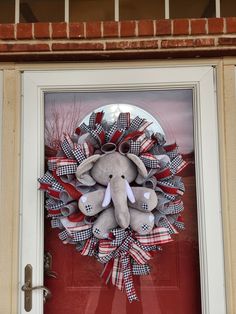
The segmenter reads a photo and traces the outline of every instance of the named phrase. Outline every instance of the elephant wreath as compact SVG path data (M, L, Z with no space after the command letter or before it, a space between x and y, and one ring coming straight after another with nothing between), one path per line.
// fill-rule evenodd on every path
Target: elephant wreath
M60 228L59 238L65 243L75 244L77 249L83 255L95 256L98 261L104 264L103 278L108 282L109 280L120 289L125 290L130 301L137 300L132 278L133 275L144 275L149 273L150 269L147 263L151 258L150 251L159 251L161 244L172 241L171 235L178 233L177 229L184 229L182 218L183 204L181 198L184 192L184 186L179 175L187 164L179 153L176 144L166 145L163 135L158 133L153 134L148 131L149 122L139 117L131 120L129 113L121 113L116 121L112 124L103 120L104 112L96 112L90 116L89 125L83 124L78 127L73 135L66 134L56 157L48 157L48 170L43 177L39 179L41 189L46 191L46 207L53 228Z

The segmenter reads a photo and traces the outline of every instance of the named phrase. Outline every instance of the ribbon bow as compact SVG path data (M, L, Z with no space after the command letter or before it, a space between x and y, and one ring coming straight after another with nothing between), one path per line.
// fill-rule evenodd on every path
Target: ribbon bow
M105 264L103 271L101 275L107 283L111 280L112 284L116 286L119 290L125 291L130 302L138 299L134 286L133 275L144 275L149 273L150 269L147 263L151 258L150 250L159 250L159 245L165 243L172 241L171 237L166 228L158 227L153 229L151 233L147 235L139 235L133 232L129 229L124 230L119 228L113 229L111 233L114 239L102 240L98 241L97 254L94 254L100 262ZM91 252L94 252L94 242L92 239L88 239L81 253L83 255L91 255Z

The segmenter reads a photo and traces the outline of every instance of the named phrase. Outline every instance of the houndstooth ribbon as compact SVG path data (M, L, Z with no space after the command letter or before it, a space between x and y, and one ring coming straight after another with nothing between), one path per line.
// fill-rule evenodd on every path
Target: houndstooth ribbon
M95 112L97 113L93 112L90 116L89 121L89 127L93 129L94 128L96 124L101 124L104 114L104 112L102 111L100 112Z
M117 120L117 124L119 129L125 129L129 128L130 124L130 113L128 112L124 113L120 113Z
M67 157L68 158L72 158L73 160L72 148L73 150L73 143L69 135L67 134L65 134L65 136L64 140L61 144L61 147L63 151Z
M133 234L130 229L126 229L126 230L118 228L112 230L112 233L115 238L112 240L103 240L99 242L98 253L98 260L105 264L102 276L107 283L111 279L112 283L121 290L125 290L129 301L138 300L135 290L132 275L148 274L150 270L148 265L146 263L152 258L148 250L148 246L155 250L159 249L158 245L172 241L169 233L167 229L162 227L153 229L151 233L147 235L143 235Z
M89 239L92 237L92 226L90 225L80 225L82 226L77 226L69 228L67 228L58 234L59 238L63 241L66 241L70 243L75 243Z
M140 159L143 161L144 165L148 168L154 169L158 169L160 167L159 164L160 164L158 159L153 155L149 153L145 153L141 155L140 154Z
M130 153L134 154L138 156L140 153L141 143L138 141L136 141L130 140Z

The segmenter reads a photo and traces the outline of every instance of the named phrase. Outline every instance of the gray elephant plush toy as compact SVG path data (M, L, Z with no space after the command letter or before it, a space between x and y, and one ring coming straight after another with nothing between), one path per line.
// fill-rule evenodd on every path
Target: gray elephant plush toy
M93 228L93 232L96 237L102 239L108 237L110 230L118 226L122 228L126 228L130 225L133 230L140 234L148 234L153 229L154 223L154 216L151 212L157 205L157 196L154 190L142 186L132 187L129 185L139 177L147 178L147 171L145 166L138 156L129 153L125 154L115 151L111 151L107 150L104 155L96 154L83 161L78 167L76 172L76 176L79 181L85 185L93 185L97 183L107 188L105 188L84 194L79 200L79 209L87 216L94 216L101 212L94 224ZM110 142L106 147L113 146Z

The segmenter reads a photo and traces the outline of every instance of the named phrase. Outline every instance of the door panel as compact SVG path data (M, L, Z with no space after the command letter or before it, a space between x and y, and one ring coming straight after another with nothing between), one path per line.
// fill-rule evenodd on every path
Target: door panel
M201 265L202 309L205 314L226 314L225 303L224 274L220 189L217 107L215 91L214 67L210 65L200 66L160 66L155 62L139 63L141 64L84 64L76 65L74 70L43 70L25 71L22 75L22 115L21 204L19 294L19 313L26 314L24 303L24 294L20 289L24 284L24 267L31 263L33 270L32 286L39 286L43 284L43 232L45 228L45 248L53 254L53 270L58 271L58 279L45 278L45 283L52 290L53 296L43 308L43 294L41 290L33 290L33 314L52 313L97 313L101 312L114 313L119 309L119 313L148 313L155 310L156 313L195 313L200 313L199 260ZM63 245L57 238L56 231L44 225L43 214L43 194L38 189L37 179L44 174L44 141L42 140L44 131L44 94L63 94L77 92L95 96L93 100L85 103L84 110L77 122L97 107L112 103L104 101L105 92L121 90L128 91L139 90L148 92L159 89L166 90L180 89L193 90L194 108L190 116L173 109L170 101L166 101L160 112L154 111L153 103L162 103L162 99L155 97L149 104L146 97L142 98L139 93L132 104L143 108L153 116L157 116L172 142L175 135L182 152L183 144L182 140L190 137L193 143L193 130L186 130L187 124L181 120L189 121L192 127L194 120L194 142L196 166L196 183L194 175L194 157L189 155L187 150L184 158L190 159L190 166L183 175L187 190L185 197L185 217L186 230L176 237L176 241L163 247L163 251L159 252L152 260L153 269L151 275L136 280L136 288L141 301L129 304L121 292L103 284L99 275L101 265L76 253L74 248L68 245ZM172 132L173 121L168 121L166 113L177 119L182 132ZM114 99L112 94L112 101L129 103L129 98ZM54 148L46 147L46 155L55 153ZM99 92L103 93L102 100L98 96ZM73 98L68 104L73 107ZM198 209L196 209L196 188ZM211 128L209 131L209 121L211 121ZM198 236L200 249L198 253ZM94 89L97 93L91 93ZM197 226L198 219L199 236Z
M79 255L74 246L62 244L57 235L58 231L51 229L48 219L45 220L45 250L53 254L53 270L58 273L58 279L45 278L45 284L52 291L53 297L45 304L45 314L64 313L78 313L113 314L150 313L155 307L155 313L159 314L186 313L197 314L201 313L199 264L198 245L197 215L193 144L192 90L166 90L164 91L94 93L88 94L78 93L45 95L46 127L54 118L53 111L68 119L67 123L62 125L65 129L74 124L74 117L81 121L85 115L98 108L99 104L116 103L134 104L143 109L147 110L159 121L165 132L168 141L176 140L189 163L183 174L186 191L184 198L185 209L184 214L186 230L174 237L175 241L163 246L163 250L155 254L150 264L152 269L150 276L135 277L135 283L140 302L129 303L125 294L110 285L103 284L100 274L104 267L93 258ZM56 147L52 145L46 149L46 154L52 155ZM47 138L45 143L58 143L60 138L48 140Z

